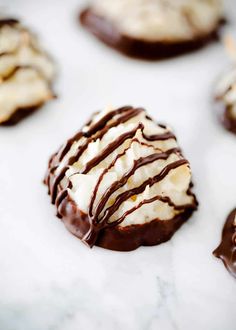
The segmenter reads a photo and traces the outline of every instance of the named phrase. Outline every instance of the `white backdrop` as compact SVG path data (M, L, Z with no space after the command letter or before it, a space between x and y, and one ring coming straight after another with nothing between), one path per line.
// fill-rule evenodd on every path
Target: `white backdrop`
M82 1L76 0L27 1L19 0L0 0L0 8L8 9L12 14L22 19L38 33L42 42L58 62L58 77L55 89L59 98L52 102L17 126L10 128L0 128L0 330L88 330L92 329L113 330L234 330L236 326L236 282L227 272L220 261L212 256L212 251L219 244L223 224L229 211L236 205L236 137L225 131L216 120L212 103L212 94L216 78L230 64L221 43L212 45L198 52L171 60L151 63L128 59L105 47L89 35L77 24L76 17ZM55 210L42 183L49 156L84 123L92 112L109 104L120 106L128 104L145 107L156 120L167 123L173 127L186 156L190 160L194 176L195 190L200 203L199 209L191 220L178 231L171 241L156 247L143 247L129 253L114 252L95 247L91 250L66 231L63 225L55 216ZM232 32L236 27L236 6L233 0L226 2L228 15L232 21L225 29Z

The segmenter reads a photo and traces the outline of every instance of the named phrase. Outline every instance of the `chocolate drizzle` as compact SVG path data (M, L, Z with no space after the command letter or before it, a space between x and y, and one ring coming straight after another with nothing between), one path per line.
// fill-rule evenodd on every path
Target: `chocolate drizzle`
M155 60L168 58L194 51L201 48L210 42L215 41L219 39L218 31L223 21L221 18L215 29L207 34L204 34L199 31L197 36L189 40L177 42L163 41L156 41L152 42L134 38L123 34L108 20L105 17L99 16L93 12L93 9L89 7L82 11L79 17L81 24L100 40L109 46L116 49L122 53L131 57L144 59L147 60Z
M230 214L227 219L223 229L222 236L222 241L220 245L218 247L213 253L215 257L220 258L223 262L225 266L232 275L236 278L236 209L234 209Z
M79 210L69 195L68 190L73 188L70 178L66 174L67 170L75 163L79 162L80 158L88 148L90 144L97 140L102 140L105 135L113 128L132 120L141 114L145 114L145 110L141 108L134 108L127 106L107 113L101 118L94 123L93 118L88 122L87 127L79 132L64 145L52 158L49 163L49 168L44 182L49 186L49 193L52 198L52 203L56 204L58 217L62 218L69 230L82 239L85 243L91 247L96 244L105 246L112 249L124 250L117 242L104 243L105 237L119 230L119 237L127 234L119 225L124 221L127 216L146 204L152 203L156 201L160 201L167 204L174 209L176 213L183 214L183 217L179 216L178 220L179 226L186 220L197 207L197 202L194 195L190 191L190 187L187 194L193 197L193 202L186 205L175 205L168 196L158 195L142 201L133 208L127 211L117 219L111 222L110 219L123 203L133 196L143 193L147 186L151 187L162 180L173 170L184 165L188 165L187 160L182 157L180 150L177 147L164 151L154 147L153 143L160 141L176 140L175 136L165 126L160 126L164 133L149 136L144 133L144 126L142 122L137 121L137 126L119 135L96 155L81 167L79 171L71 174L71 177L77 174L87 174L115 152L122 146L123 148L103 170L98 178L92 194L88 211L88 215ZM119 159L124 156L134 142L135 143L150 149L150 155L134 160L133 164L125 174L119 179L113 182L102 195L95 205L98 194L99 188L104 177L116 164ZM134 175L138 169L149 164L162 160L167 161L171 155L176 155L177 160L171 162L162 168L158 174L145 180L138 187L134 187L118 194L111 206L106 204L110 201L111 196L127 183L130 178ZM69 153L74 143L78 144L73 153ZM167 237L171 237L174 231L173 227L173 231L169 228ZM138 131L141 134L143 141L136 137ZM130 249L136 248L136 240L132 247L132 241L130 244ZM158 243L161 239L158 236ZM146 120L151 120L148 116ZM161 221L156 218L156 222ZM101 244L101 235L103 239Z

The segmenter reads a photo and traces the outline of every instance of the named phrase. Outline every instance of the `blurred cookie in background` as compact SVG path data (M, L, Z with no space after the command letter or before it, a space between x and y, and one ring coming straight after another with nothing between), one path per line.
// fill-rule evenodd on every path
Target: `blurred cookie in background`
M54 98L54 94L52 90L52 84L55 74L55 67L52 60L39 44L36 36L16 19L0 17L0 22L0 124L8 125L15 124L28 115L37 109L46 102Z
M106 44L125 54L133 57L153 60L171 57L195 50L200 48L212 41L218 39L218 32L224 17L223 5L221 0L111 0L93 0L91 5L80 13L80 20L83 26L87 29L99 39Z

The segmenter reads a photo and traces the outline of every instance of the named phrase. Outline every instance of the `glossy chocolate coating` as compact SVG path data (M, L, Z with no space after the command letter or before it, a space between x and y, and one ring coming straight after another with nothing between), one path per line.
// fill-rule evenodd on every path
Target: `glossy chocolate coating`
M228 271L236 278L236 209L234 209L229 215L224 226L222 234L222 240L220 244L217 248L213 253L215 257L220 258L223 262Z
M136 249L140 246L154 246L168 241L174 234L191 216L195 208L189 208L173 219L165 221L159 220L157 219L145 224L133 225L125 227L121 227L115 226L103 229L99 232L99 236L94 233L94 236L90 239L96 239L95 245L111 250L122 251L130 251ZM66 197L58 209L58 215L62 220L69 231L77 237L83 240L84 235L87 233L90 227L90 222L88 216L79 210L73 201L67 196ZM83 242L91 247L85 240Z

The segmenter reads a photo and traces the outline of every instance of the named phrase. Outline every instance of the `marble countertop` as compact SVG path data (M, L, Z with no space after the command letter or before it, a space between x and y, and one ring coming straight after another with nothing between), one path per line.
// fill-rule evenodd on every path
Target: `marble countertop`
M212 256L212 251L219 244L223 224L229 211L235 206L236 188L236 138L221 127L216 120L211 98L215 80L229 63L222 44L216 43L196 53L171 60L153 63L131 60L116 53L97 42L81 29L76 20L78 11L83 2L78 0L25 1L21 0L1 0L1 6L22 19L38 33L46 47L54 56L58 64L58 76L56 91L59 97L16 127L0 129L0 330L7 330L190 330L236 330L236 281L227 272L220 261ZM173 127L186 156L190 160L194 176L195 188L200 204L199 210L176 234L171 241L156 247L143 247L129 253L113 252L96 247L90 250L68 232L57 218L42 181L49 156L84 123L90 113L109 104L120 106L127 104L145 107L154 118ZM230 23L225 29L232 32L236 27L236 9L234 0L227 0L226 5Z

